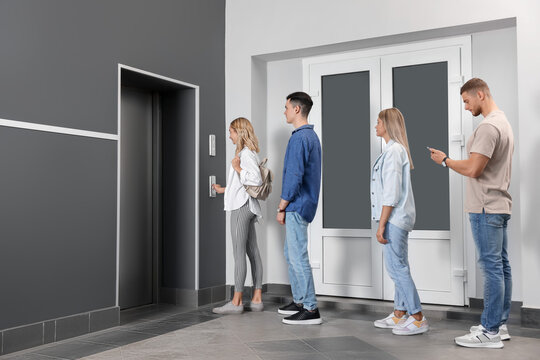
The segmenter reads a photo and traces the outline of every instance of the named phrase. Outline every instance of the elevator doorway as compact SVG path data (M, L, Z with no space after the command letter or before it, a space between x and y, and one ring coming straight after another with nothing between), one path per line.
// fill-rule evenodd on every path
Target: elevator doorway
M185 282L196 284L198 243L198 90L196 86L137 69L121 65L119 69L119 103L118 188L117 303L121 310L159 303L161 287L181 287Z

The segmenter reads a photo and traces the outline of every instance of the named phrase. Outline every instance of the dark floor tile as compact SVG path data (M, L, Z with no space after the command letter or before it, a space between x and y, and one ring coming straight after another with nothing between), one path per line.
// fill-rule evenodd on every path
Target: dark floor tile
M293 355L298 354L313 353L317 353L314 349L301 340L286 340L284 341L276 341L256 342L247 344L257 355L261 356L265 354L284 355L288 354Z
M352 336L342 336L340 337L314 338L308 339L303 339L304 343L305 342L318 351L325 353L328 352L347 351L364 352L370 351L371 352L376 352L380 350L364 341Z
M155 334L151 334L139 332L117 330L113 330L93 335L89 335L84 337L79 338L80 341L95 343L113 345L117 346L121 346L148 339L156 336Z
M59 344L57 344L37 350L34 354L44 355L66 359L78 359L87 356L106 351L114 348L114 346L107 345L103 344L98 344L79 341L72 341Z
M183 322L179 322L152 321L138 324L128 327L124 328L124 330L134 332L138 332L148 334L157 335L161 335L188 327L194 324Z
M373 352L367 352L345 351L339 351L337 352L323 353L327 358L333 360L357 360L361 359L372 360L398 360L397 358L383 351Z
M36 354L20 354L20 355L0 357L0 359L5 360L58 360L63 358L61 358L48 356L44 355Z
M375 321L375 320L383 318L389 315L387 313L374 313L370 312L366 313L354 311L346 310L335 309L329 310L325 309L321 309L321 314L328 317L340 319L355 320Z
M329 358L323 354L319 353L309 353L287 354L281 354L270 353L266 354L257 354L263 360L329 360Z
M213 316L211 312L207 313L192 312L170 316L162 319L162 321L167 322L179 322L191 324L197 324L212 320L213 320L219 317L218 315Z
M436 330L457 330L468 331L470 327L474 325L478 325L479 324L473 321L460 320L462 321L456 320L432 320L428 318L428 322L431 329Z

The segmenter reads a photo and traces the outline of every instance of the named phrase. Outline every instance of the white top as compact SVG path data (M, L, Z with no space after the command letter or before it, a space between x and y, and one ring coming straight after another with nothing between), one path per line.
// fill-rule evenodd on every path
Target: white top
M259 159L257 153L251 150L247 147L245 147L239 152L241 173L236 172L231 164L227 183L224 195L224 210L229 211L235 210L241 208L249 200L249 208L251 212L261 219L262 215L261 209L257 199L251 197L245 190L244 185L259 186L263 184L259 166Z

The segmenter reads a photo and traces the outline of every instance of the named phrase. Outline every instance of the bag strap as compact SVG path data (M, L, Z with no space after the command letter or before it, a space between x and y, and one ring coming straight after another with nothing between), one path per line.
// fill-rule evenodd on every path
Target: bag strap
M259 166L265 166L268 160L268 158L266 157L260 162Z

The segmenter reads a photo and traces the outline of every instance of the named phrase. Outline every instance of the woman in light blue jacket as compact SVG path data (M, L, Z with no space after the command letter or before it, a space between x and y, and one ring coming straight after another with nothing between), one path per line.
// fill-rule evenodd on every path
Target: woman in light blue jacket
M395 285L394 306L394 312L385 318L374 322L375 327L382 328L391 328L394 335L411 335L423 333L429 329L428 322L421 312L422 308L417 290L411 275L408 260L408 233L413 229L415 221L415 207L410 174L410 170L414 168L409 148L403 114L396 108L381 110L377 120L376 135L383 138L386 143L385 149L375 162L372 169L371 193L372 209L372 219L379 223L376 235L378 242L384 245L383 251L386 268Z

